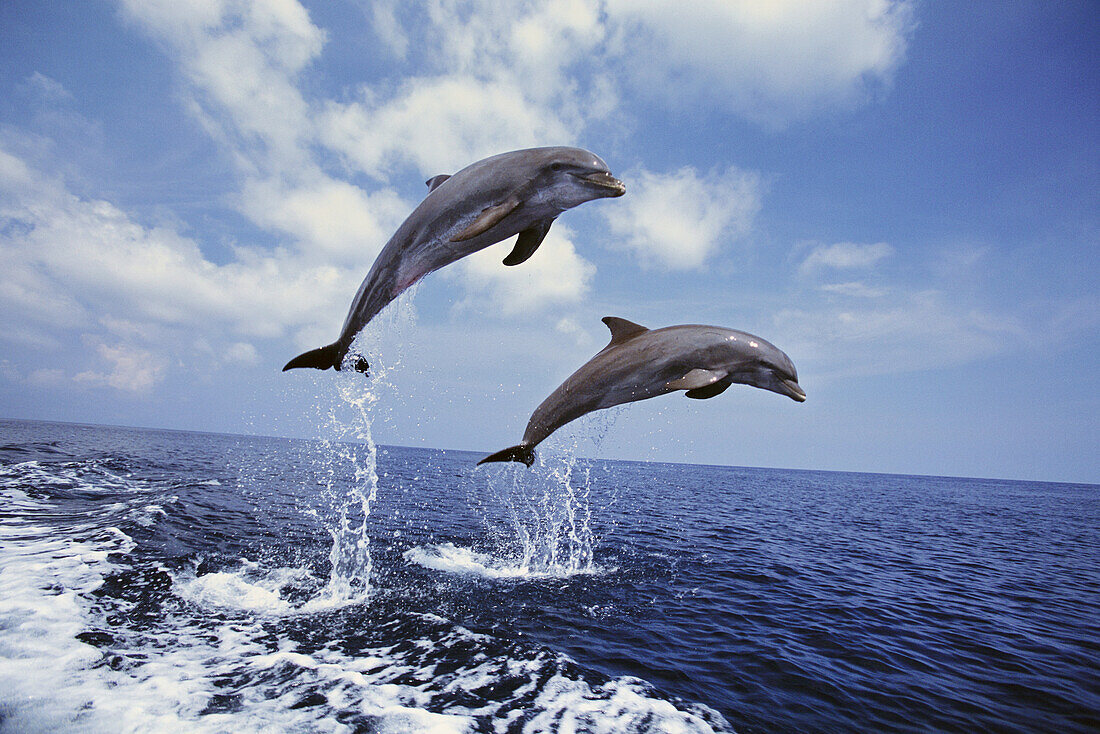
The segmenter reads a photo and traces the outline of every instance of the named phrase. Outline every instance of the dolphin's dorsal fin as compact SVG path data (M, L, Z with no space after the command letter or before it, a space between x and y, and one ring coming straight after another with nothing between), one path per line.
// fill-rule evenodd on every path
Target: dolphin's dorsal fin
M450 178L450 174L440 174L429 179L425 182L429 189L429 194L433 191L446 180Z
M554 217L536 223L520 233L510 254L503 260L503 264L507 266L517 265L527 260L535 251L544 239L554 221Z
M639 334L643 333L649 330L645 327L625 319L617 317L603 317L602 321L607 325L611 332L611 340L608 346L616 345L624 342Z

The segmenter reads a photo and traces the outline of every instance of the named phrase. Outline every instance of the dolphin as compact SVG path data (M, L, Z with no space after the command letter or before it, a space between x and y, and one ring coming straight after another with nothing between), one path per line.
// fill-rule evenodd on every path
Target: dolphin
M722 393L733 383L747 384L788 396L799 403L805 401L806 395L798 383L795 367L786 354L765 340L744 332L721 327L700 325L678 325L651 330L622 318L604 317L603 321L611 331L611 342L574 373L536 408L529 421L521 443L485 457L477 463L516 461L531 466L535 457L534 448L560 427L592 411L685 389L688 398L707 399Z
M282 370L304 367L341 370L353 339L371 319L389 303L425 275L518 233L513 250L502 262L510 267L526 261L542 242L555 219L566 210L590 200L624 195L624 184L612 176L606 163L590 151L571 147L541 147L503 153L476 162L452 175L439 175L428 180L429 193L384 246L356 294L337 341L295 357ZM357 371L366 372L369 364L359 355L352 364Z

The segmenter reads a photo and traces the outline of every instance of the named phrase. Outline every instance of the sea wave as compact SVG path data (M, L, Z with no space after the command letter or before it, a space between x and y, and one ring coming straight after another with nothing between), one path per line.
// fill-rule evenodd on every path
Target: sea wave
M449 543L443 543L410 548L402 554L407 561L431 569L449 573L466 574L492 579L529 579L562 578L578 575L595 575L609 572L609 570L594 565L578 568L571 565L555 564L542 567L532 565L529 559L500 558Z

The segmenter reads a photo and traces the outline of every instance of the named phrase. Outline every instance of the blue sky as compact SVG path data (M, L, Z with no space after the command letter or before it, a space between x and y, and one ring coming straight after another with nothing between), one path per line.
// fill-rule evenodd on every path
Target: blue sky
M628 185L626 197L586 204L563 215L537 254L517 269L499 264L511 245L505 242L428 277L370 329L378 367L375 438L384 443L490 451L518 442L532 408L608 340L600 317L613 314L650 326L706 322L758 333L791 355L809 399L804 405L743 386L706 402L667 395L584 423L564 438L604 457L741 465L1100 482L1098 378L1100 195L1100 15L1091 3L698 2L688 11L641 0L548 0L520 3L227 1L39 3L19 0L0 4L0 410L11 417L297 436L323 435L334 405L368 387L358 376L278 372L289 357L334 339L357 286L386 239L426 192L423 181L493 153L532 145L577 144L599 153Z

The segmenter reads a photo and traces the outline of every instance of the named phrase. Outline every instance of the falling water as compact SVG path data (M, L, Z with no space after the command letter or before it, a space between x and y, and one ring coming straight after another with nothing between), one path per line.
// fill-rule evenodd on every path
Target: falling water
M518 464L486 471L484 480L489 484L488 496L494 498L498 511L494 513L483 507L482 514L490 535L496 543L495 555L524 575L561 576L602 571L593 562L593 551L598 539L592 529L593 511L591 503L591 463L577 458L582 443L591 443L596 451L618 415L618 410L600 412L586 417L540 448L538 462L530 469Z
M377 451L372 428L381 411L384 396L392 386L389 375L403 363L400 342L393 336L408 331L415 322L415 311L412 305L415 287L405 293L361 332L351 347L351 352L366 356L371 366L368 375L349 370L319 375L318 383L323 388L317 402L317 414L322 417L320 450L315 461L324 498L330 506L325 527L334 541L330 550L331 574L317 601L338 603L365 599L369 595L372 567L369 520L372 506L378 494Z

